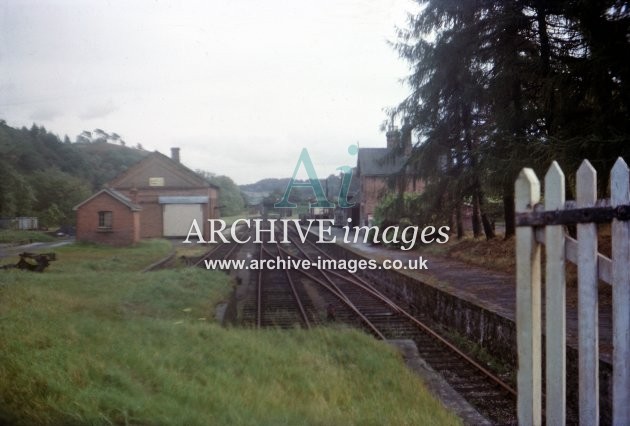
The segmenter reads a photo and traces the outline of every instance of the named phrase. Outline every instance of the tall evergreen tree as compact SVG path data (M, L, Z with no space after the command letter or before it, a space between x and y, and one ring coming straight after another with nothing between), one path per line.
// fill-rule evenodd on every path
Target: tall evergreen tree
M390 112L412 126L417 139L410 162L413 172L425 180L438 208L456 208L466 199L473 204L473 230L479 235L479 219L484 217L484 202L487 195L503 198L507 238L514 233L513 183L519 170L526 165L542 171L556 158L569 173L585 158L607 170L617 157L630 155L630 68L626 64L630 51L630 2L618 0L572 2L557 0L518 0L492 1L418 0L421 12L410 17L406 28L399 30L399 41L394 45L412 69L408 81L412 93ZM487 237L493 236L487 218L483 222ZM606 182L603 178L600 184L604 189Z

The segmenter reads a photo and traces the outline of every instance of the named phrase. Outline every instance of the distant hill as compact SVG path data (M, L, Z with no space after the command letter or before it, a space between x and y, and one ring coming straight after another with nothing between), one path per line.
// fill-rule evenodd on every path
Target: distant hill
M132 164L138 161L148 154L146 151L105 142L95 142L91 143L81 142L72 142L66 137L63 141L56 135L47 131L44 127L33 126L29 129L24 127L20 129L13 128L0 121L0 162L9 163L14 170L22 175L53 168L76 177L85 179L93 190L99 189L102 185Z
M252 184L239 185L239 187L251 204L255 204L266 198L270 197L278 199L283 195L292 178L266 178ZM338 196L341 185L341 178L335 175L331 175L324 179L320 179L323 191L328 193L328 199L334 203ZM315 197L311 188L296 188L291 191L290 201L299 204L303 204ZM296 180L305 184L308 180Z
M239 185L239 188L243 191L247 193L261 193L284 192L291 178L265 178L255 183L242 185Z
M91 185L94 190L99 189L107 182L125 170L131 165L136 163L150 153L147 151L113 144L104 142L98 142L94 143L76 143L72 145L85 157L91 169L95 173L91 173Z
M144 157L148 153L140 149L109 143L101 138L93 142L83 137L81 143L73 142L66 136L63 141L56 135L48 131L42 126L34 125L30 128L13 128L0 119L0 217L25 216L38 216L42 225L46 226L70 224L75 220L72 207L98 189L106 182Z
M112 179L149 154L139 143L131 149L119 135L98 129L82 132L73 142L66 136L63 140L43 127L34 125L30 128L13 128L0 119L0 217L37 216L41 226L72 225L75 217L72 208ZM240 213L244 207L244 199L235 183L228 176L216 176L208 171L196 170L200 175L220 188L221 214L230 216Z

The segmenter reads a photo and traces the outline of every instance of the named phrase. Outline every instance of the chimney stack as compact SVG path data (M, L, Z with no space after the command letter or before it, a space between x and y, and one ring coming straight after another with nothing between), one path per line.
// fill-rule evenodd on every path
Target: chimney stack
M399 147L400 143L400 138L401 136L399 131L396 127L392 126L391 126L387 133L386 132L387 148L390 150L396 149Z
M171 150L171 159L177 162L178 163L180 163L180 148L178 147L172 147Z
M411 125L406 124L402 126L401 135L401 142L403 150L405 155L410 155L412 150L412 129Z

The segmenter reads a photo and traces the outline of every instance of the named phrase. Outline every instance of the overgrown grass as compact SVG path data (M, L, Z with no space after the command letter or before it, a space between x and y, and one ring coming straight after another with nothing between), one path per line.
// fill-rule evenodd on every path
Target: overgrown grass
M249 217L246 211L241 213L236 215L223 217L221 218L226 224L226 229L232 225L236 220Z
M506 239L498 238L489 241L482 238L474 239L470 235L461 240L451 239L445 245L433 244L420 250L424 253L430 253L465 262L472 265L479 266L492 270L515 275L516 266L515 238ZM566 266L567 302L568 306L573 307L577 306L577 265L567 261ZM598 251L609 258L611 254L611 230L609 224L598 225ZM611 305L612 290L610 285L600 281L598 285L600 307ZM544 245L542 249L541 267L543 272L546 264Z
M421 248L421 252L432 253L455 259L464 261L473 265L485 267L489 269L505 272L512 274L515 273L515 238L504 239L500 236L491 240L487 240L484 238L473 238L472 235L467 235L464 239L458 240L452 236L446 244L432 244ZM610 257L611 253L611 232L610 225L606 224L602 224L598 226L598 251L606 256Z
M483 347L475 342L472 341L467 337L454 330L444 331L445 336L454 344L459 348L462 349L474 359L481 364L485 366L515 387L516 385L516 372L513 367L507 364L502 360L493 356Z
M166 256L173 248L167 240L143 240L136 246L123 248L87 243L78 243L62 247L54 250L58 255L59 260L53 263L48 269L54 272L71 273L108 272L125 272L140 271L152 263Z
M0 424L30 425L35 424L149 424L154 425L275 424L458 424L458 420L444 410L405 367L394 350L357 331L324 329L307 332L298 329L293 331L226 329L213 322L214 305L230 294L232 283L224 273L194 269L168 270L143 274L138 271L170 250L168 242L150 241L128 250L77 244L57 250L60 259L43 274L8 271L0 274Z
M8 244L6 243L14 244L26 244L34 242L51 242L56 240L55 237L40 231L12 230L8 230L4 229L0 231L0 244Z
M420 249L424 253L431 253L466 262L473 265L479 266L498 271L510 273L514 273L515 269L515 242L513 238L506 240L502 238L497 238L489 240L468 236L459 241L453 237L445 244L432 244Z

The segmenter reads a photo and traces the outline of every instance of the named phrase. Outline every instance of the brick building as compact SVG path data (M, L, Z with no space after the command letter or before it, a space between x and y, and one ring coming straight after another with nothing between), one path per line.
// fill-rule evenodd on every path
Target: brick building
M392 128L386 133L387 143L387 148L360 148L358 154L356 175L359 182L358 200L360 224L365 225L371 224L376 207L381 199L390 191L388 181L401 172L407 161L411 152L411 136L409 132L403 138L400 131ZM403 192L422 192L424 185L421 181L414 179L407 179L406 186Z
M218 201L218 187L210 184L200 176L180 163L179 158L179 148L172 148L171 158L157 152L152 153L106 184L104 189L87 200L75 207L77 214L77 239L118 245L136 242L140 238L169 237L186 237L192 222L195 218L206 238L210 236L207 219L219 218ZM119 211L123 206L132 209L122 201L127 201L137 216L137 225L130 227L129 216ZM109 229L99 229L98 221L109 215L112 219ZM134 233L138 233L138 238L133 237Z
M97 242L118 246L129 245L136 243L140 240L140 215L141 207L119 192L109 188L104 188L74 208L77 212L77 240Z

